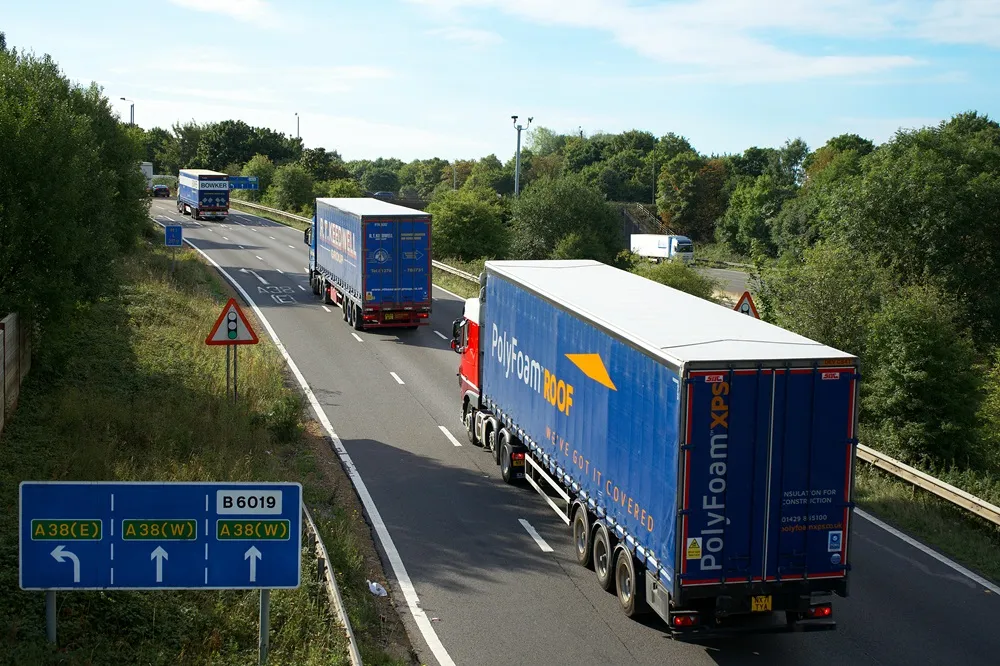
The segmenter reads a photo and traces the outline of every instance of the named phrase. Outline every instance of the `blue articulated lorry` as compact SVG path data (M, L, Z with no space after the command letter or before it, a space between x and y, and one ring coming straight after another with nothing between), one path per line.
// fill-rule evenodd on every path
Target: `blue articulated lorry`
M195 220L208 219L225 219L229 212L230 191L229 178L227 174L205 169L184 169L179 171L178 182L177 209L180 214L190 214Z
M341 307L344 320L357 330L390 327L415 329L428 323L431 310L431 216L421 211L371 198L317 198L312 224L304 233L304 241L310 248L308 273L314 294L323 296L324 302Z
M628 617L655 610L675 635L693 637L745 631L834 630L832 597L848 595L859 376L858 358L739 312L595 261L486 261L479 297L467 300L463 317L454 322L452 348L461 355L459 377L463 422L470 440L493 455L507 483L528 482L571 528L578 563L593 568L600 586L616 595Z

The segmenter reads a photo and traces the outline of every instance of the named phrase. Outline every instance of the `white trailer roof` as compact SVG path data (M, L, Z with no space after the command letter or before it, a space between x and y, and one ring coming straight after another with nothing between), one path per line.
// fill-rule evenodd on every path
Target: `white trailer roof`
M316 202L323 202L345 212L361 216L424 216L429 215L423 211L387 202L379 199L367 197L360 198L319 198Z
M614 267L591 260L561 260L521 261L486 261L486 272L500 275L555 303L561 304L606 329L675 364L711 361L774 361L820 359L855 360L854 356L744 314Z
M179 169L180 173L183 173L191 175L206 175L223 176L228 175L224 173L206 169Z

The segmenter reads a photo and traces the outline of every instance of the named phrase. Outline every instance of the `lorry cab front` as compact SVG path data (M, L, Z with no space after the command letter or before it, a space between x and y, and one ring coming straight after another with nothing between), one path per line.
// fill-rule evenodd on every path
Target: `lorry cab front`
M688 237L682 236L673 236L671 239L671 257L675 257L679 258L685 263L691 263L693 260L693 251L694 253L693 243Z
M479 367L479 352L480 304L478 298L471 298L466 300L463 316L453 322L451 348L460 355L459 369L458 374L460 391L464 399L469 398L474 404L478 399L480 390Z

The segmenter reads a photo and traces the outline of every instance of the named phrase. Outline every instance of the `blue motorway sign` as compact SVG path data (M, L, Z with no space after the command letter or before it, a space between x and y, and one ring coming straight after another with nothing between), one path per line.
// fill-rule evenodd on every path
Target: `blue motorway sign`
M183 247L182 231L183 227L180 225L167 225L165 228L165 245L168 247Z
M297 588L301 581L301 483L97 482L24 482L20 483L20 588L29 590L146 589L216 589Z
M254 176L245 177L241 176L229 176L230 190L257 190L259 187L259 181L258 177Z

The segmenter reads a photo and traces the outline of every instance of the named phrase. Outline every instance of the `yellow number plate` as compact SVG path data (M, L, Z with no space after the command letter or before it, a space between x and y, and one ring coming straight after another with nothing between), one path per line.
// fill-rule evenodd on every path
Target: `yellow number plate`
M386 313L384 316L384 320L387 321L392 320L394 317L393 313Z
M524 466L524 463L525 464L523 459L514 459L511 461L513 466Z
M751 612L767 612L772 610L772 597L769 595L762 595L760 596L755 596L751 598Z

